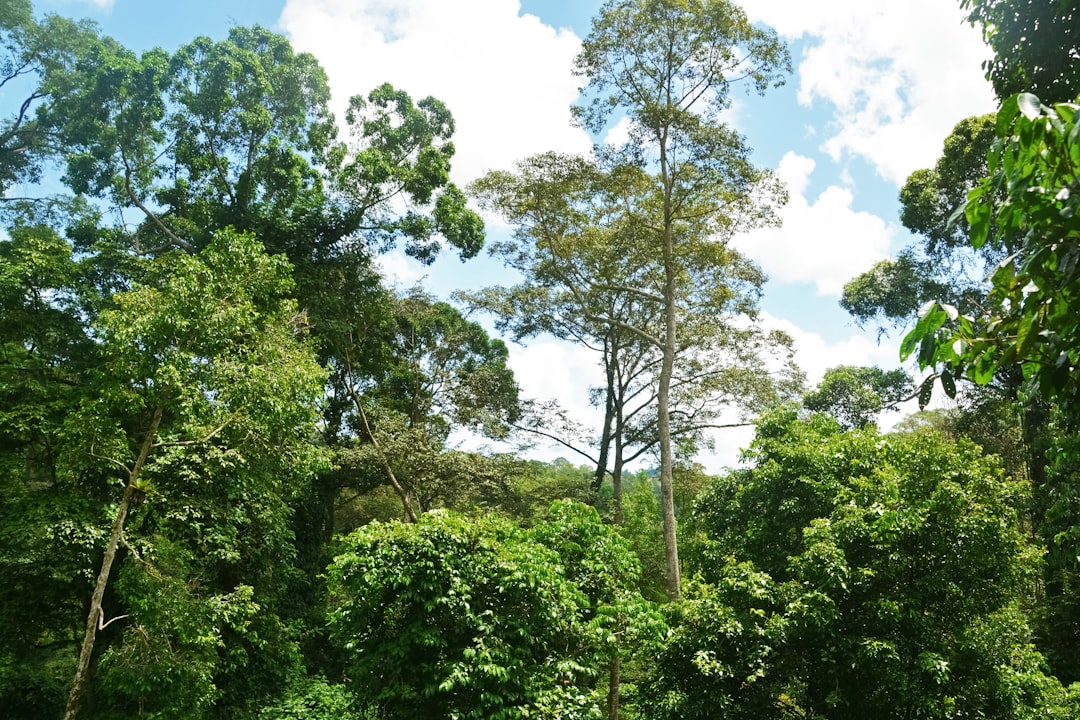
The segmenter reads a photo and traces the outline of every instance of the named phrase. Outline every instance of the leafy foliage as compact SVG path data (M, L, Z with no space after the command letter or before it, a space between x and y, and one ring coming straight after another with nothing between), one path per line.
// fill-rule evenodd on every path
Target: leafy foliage
M927 302L914 328L905 338L900 353L906 358L916 352L920 367L942 366L941 381L947 394L954 394L955 379L962 376L985 385L998 369L1019 364L1037 392L1070 408L1076 406L1080 357L1075 292L1078 258L1074 240L1080 235L1076 211L1080 197L1080 115L1077 104L1042 105L1033 95L1024 94L1008 99L997 116L997 140L989 162L990 176L971 192L964 212L971 227L971 244L977 248L996 240L999 234L1023 233L1023 247L1000 263L990 278L992 286L982 318L962 313L948 303Z
M945 140L942 154L933 168L917 170L910 175L900 192L901 220L904 226L919 236L919 240L901 251L896 258L880 262L845 285L841 305L862 325L872 322L879 323L879 334L889 325L900 326L911 322L921 306L930 300L941 300L969 312L978 312L980 300L985 291L984 277L1003 257L1016 250L1017 242L1012 234L974 250L968 240L969 227L966 219L953 215L987 173L987 156L995 136L994 115L965 118L959 122Z
M838 366L827 370L817 388L804 397L803 404L808 410L828 413L834 416L847 428L861 428L874 423L876 415L885 410L896 409L895 404L911 395L912 380L906 372L900 369L884 371L877 367Z
M984 62L987 78L991 81L998 96L1003 99L1018 92L1032 92L1051 101L1071 101L1080 93L1080 74L1076 69L1080 54L1080 7L1075 0L1059 0L1055 2L1039 2L1035 0L961 0L960 5L968 14L969 23L981 25L984 38L994 52L994 58Z
M946 717L958 711L988 717L1068 717L1075 707L1060 684L1044 675L1042 659L1033 651L1021 610L1027 587L1037 569L1038 553L1018 531L1028 487L1001 478L999 469L970 444L953 445L929 433L912 436L882 436L871 430L843 433L833 420L818 415L805 422L787 411L764 420L747 457L754 465L721 478L696 506L695 519L709 540L696 559L702 579L690 588L685 606L673 610L674 633L663 653L650 695L654 717L714 717L717 710L732 718L806 717L861 718L872 712L887 717Z
M329 571L335 601L330 623L335 637L349 655L349 675L384 717L448 716L486 718L519 717L593 717L599 714L592 688L598 671L593 662L611 633L588 621L601 616L602 603L614 600L616 590L636 580L637 564L615 533L604 528L595 512L569 502L554 506L554 517L527 533L493 515L471 521L446 512L424 514L417 523L373 523L348 536Z

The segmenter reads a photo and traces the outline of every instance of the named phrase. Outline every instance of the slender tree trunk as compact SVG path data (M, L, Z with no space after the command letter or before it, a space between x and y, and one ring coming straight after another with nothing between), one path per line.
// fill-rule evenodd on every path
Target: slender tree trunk
M403 503L404 514L407 521L414 523L419 521L413 508L409 492L401 485L392 468L387 455L371 429L361 398L353 382L350 357L346 350L345 356L347 369L347 381L346 386L349 396L361 417L366 432L382 462L383 468L391 485Z
M155 411L135 464L128 472L128 480L112 526L109 540L106 547L101 567L92 596L90 608L76 672L65 710L64 720L72 720L76 717L80 700L87 683L97 630L105 625L103 615L102 602L123 530L125 520L136 492L136 486L143 466L153 446L154 439L163 413L163 408L159 406Z
M670 390L676 351L677 310L674 223L671 205L672 182L668 166L666 148L666 137L660 136L660 158L664 195L663 258L665 276L664 293L664 307L665 333L657 402L658 415L657 419L661 466L660 470L661 504L667 576L667 588L669 600L676 601L681 597L681 578L677 542L677 530L673 494L673 454L670 421Z
M621 439L621 427L619 431L619 436L616 440L615 457L612 470L613 494L613 521L615 525L621 526L624 522L623 493L622 479L623 465L623 449Z
M392 486L403 503L405 518L409 522L414 523L418 522L418 517L413 509L410 494L399 482L392 468L387 455L371 429L362 404L356 394L352 393L355 404L361 416L366 431L381 460L385 472Z
M614 391L615 375L613 359L611 353L614 352L606 338L605 340L604 359L607 384L605 392L605 410L602 433L599 449L599 453L595 475L593 481L593 489L598 492L601 488L607 471L609 449L612 442L612 424L614 417Z
M621 658L617 656L612 660L609 671L608 714L608 720L618 720L619 716L621 662Z
M669 408L670 387L673 370L675 350L675 332L676 328L673 273L669 270L665 315L666 335L658 393L658 428L661 466L660 471L661 506L663 523L668 598L672 601L679 600L681 593L681 581L677 540L677 530L673 494L673 453L671 439Z

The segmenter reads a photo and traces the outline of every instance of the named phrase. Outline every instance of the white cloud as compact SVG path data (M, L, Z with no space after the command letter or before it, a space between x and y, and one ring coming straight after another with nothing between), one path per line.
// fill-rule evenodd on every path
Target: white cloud
M389 285L401 289L409 288L426 279L422 266L399 251L393 251L379 254L374 257L375 264Z
M811 159L789 151L782 159L776 173L788 188L790 199L781 212L784 224L778 228L760 228L736 237L733 243L741 252L758 262L773 279L784 283L813 282L819 295L839 295L845 283L888 255L889 247L898 229L875 215L852 209L853 195L851 190L834 185L828 187L811 202L805 195L816 163Z
M603 418L600 410L589 403L589 389L603 384L604 380L598 365L599 358L596 353L580 346L549 338L531 340L527 346L510 345L509 364L521 389L521 397L541 401L556 399L569 418L590 432L599 430ZM556 443L549 443L540 438L533 438L538 443L529 456L548 461L562 456L576 464L587 463L583 457Z
M809 45L798 62L799 102L809 105L821 100L835 107L834 123L827 129L823 148L836 161L852 154L870 161L883 178L900 185L913 170L931 165L939 155L943 139L961 118L994 110L993 92L982 76L981 62L989 55L977 29L967 25L957 4L935 0L913 0L903 3L880 0L837 0L827 3L808 3L803 0L754 0L745 6L751 19L769 24L788 39L803 38Z
M472 0L463 4L441 0L288 0L279 21L298 50L313 53L328 71L336 108L342 109L350 96L366 93L385 81L419 99L430 94L446 103L456 120L454 175L459 182L466 182L491 169L509 167L514 161L547 150L587 152L591 145L586 133L571 126L569 107L577 98L578 81L571 75L572 63L581 42L571 31L554 29L531 15L520 16L517 0Z
M604 144L616 146L621 146L630 140L630 134L631 122L629 118L624 116L614 125L608 130L603 139Z
M598 365L599 358L596 353L583 347L552 339L534 339L526 346L515 345L510 347L509 363L520 386L522 397L542 400L557 398L572 420L588 425L598 425L601 419L598 412L589 402L589 388L602 385L604 381Z
M792 322L763 312L762 323L768 329L782 330L793 337L795 349L795 361L806 374L808 387L812 387L820 381L827 369L840 365L865 366L878 366L885 370L900 366L897 345L892 342L878 343L863 335L853 335L840 341L828 342L818 333L805 330Z

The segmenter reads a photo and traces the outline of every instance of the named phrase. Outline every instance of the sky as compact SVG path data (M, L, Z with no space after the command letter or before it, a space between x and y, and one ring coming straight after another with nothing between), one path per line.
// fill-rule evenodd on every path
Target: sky
M727 119L753 146L755 162L776 172L790 190L782 227L753 231L733 241L770 276L761 305L763 322L795 337L798 362L814 385L827 368L842 364L898 367L899 332L879 340L873 328L860 330L838 304L844 283L909 244L913 239L899 223L898 190L910 172L933 165L950 130L962 118L995 110L994 97L980 66L989 55L978 31L964 23L958 0L745 0L742 6L752 21L774 28L790 47L794 68L785 85L761 97L738 94ZM297 50L313 54L328 72L335 110L340 114L350 98L388 81L417 99L431 94L446 103L457 121L453 178L461 187L490 169L511 169L515 161L546 150L587 153L593 140L571 124L569 107L577 98L580 81L571 74L573 60L601 2L592 0L36 0L36 10L96 20L105 32L137 51L157 46L172 50L201 34L221 39L231 26L260 24L287 35ZM511 345L511 362L525 397L558 398L578 420L595 423L596 412L588 406L587 387L600 382L597 356L553 339L538 338L523 346ZM437 297L447 298L453 291L514 282L497 260L483 256L463 264L451 254L424 268L393 252L380 258L386 276L403 289L418 283ZM734 464L753 431L748 428L718 432L715 450L698 458L710 472ZM489 238L509 230L498 221L489 219ZM538 447L535 455L549 460L565 451Z

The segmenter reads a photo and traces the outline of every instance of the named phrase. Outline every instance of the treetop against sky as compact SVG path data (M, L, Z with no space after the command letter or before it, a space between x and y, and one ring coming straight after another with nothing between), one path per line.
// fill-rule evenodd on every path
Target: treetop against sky
M769 277L762 304L768 323L795 336L798 360L812 384L836 364L897 366L897 336L878 341L872 330L860 331L837 303L843 283L910 243L911 237L899 223L897 193L910 171L932 166L949 131L961 118L994 110L993 92L979 65L990 53L955 3L921 0L906 3L842 0L822 5L790 0L752 0L742 4L751 21L772 26L791 47L794 69L785 86L760 97L736 92L725 120L746 136L757 164L775 170L791 194L780 228L760 228L733 240L738 249L760 264ZM138 0L39 0L36 11L94 18L105 32L133 49L174 49L201 34L221 39L232 26L260 24L284 33L298 50L313 53L329 74L334 110L342 115L348 98L389 82L416 98L431 95L445 102L456 120L453 178L461 187L490 169L510 169L515 161L543 151L586 152L594 140L617 139L626 127L614 120L605 137L593 138L571 123L570 108L583 81L571 73L573 61L601 3L596 0L474 0L467 3L409 0L389 4L372 0L194 0L183 3L151 3ZM600 381L593 357L564 343L542 337L511 349L511 360L525 397L558 397L583 419L591 417L585 388ZM395 252L381 257L383 271L403 288L418 283L439 298L458 290L514 280L498 260L482 255L464 265L451 253L425 268ZM748 430L719 434L715 458L704 458L711 469L732 463L750 436ZM510 232L503 222L488 217L489 241Z

